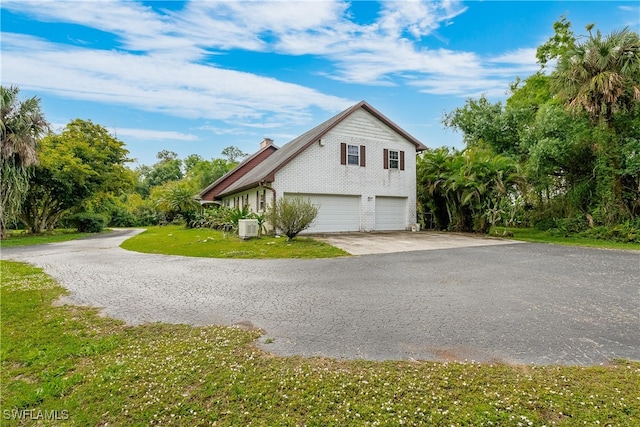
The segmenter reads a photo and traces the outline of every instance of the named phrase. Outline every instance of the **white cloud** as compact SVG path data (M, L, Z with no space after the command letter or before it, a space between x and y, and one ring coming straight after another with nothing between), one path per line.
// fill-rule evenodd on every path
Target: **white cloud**
M194 44L186 39L172 36L176 28L175 24L165 17L154 12L152 8L137 2L129 1L96 0L86 1L57 0L41 1L31 0L27 1L5 0L2 4L3 8L19 13L27 14L45 22L63 22L76 24L114 34L122 43L121 47L128 50L141 51L169 50L173 51L195 49Z
M519 64L517 65L529 66L532 64L536 64L536 56L537 48L523 48L517 50L505 53L496 57L488 58L488 62L496 63Z
M482 95L492 98L504 98L507 87L504 80L480 77L472 79L466 79L456 80L439 77L434 77L415 81L410 84L418 88L420 92L436 95L451 95L466 98L476 98Z
M640 29L640 6L625 5L623 6L619 6L619 9L626 13L628 18L625 25L631 28L635 28L636 30Z
M342 82L369 85L411 85L430 93L470 96L484 83L486 92L501 84L504 88L514 73L530 73L535 65L535 56L528 50L509 52L495 58L482 58L472 52L462 52L444 49L429 49L422 41L440 27L467 10L459 1L392 1L383 3L377 21L367 25L356 24L348 13L349 3L337 0L319 1L191 1L178 11L157 11L136 1L5 1L1 7L46 21L75 23L114 34L121 43L109 51L86 47L47 43L38 39L3 33L3 79L25 87L58 94L70 98L114 103L184 117L195 117L273 126L284 121L298 123L307 121L312 107L334 112L349 105L351 101L306 87L252 74L206 65L207 55L235 49L291 55L310 55L326 58L333 67L317 73Z
M323 94L313 89L256 75L173 59L163 55L137 55L125 52L94 50L49 43L33 37L3 33L3 57L2 70L3 80L27 89L53 93L69 98L112 103L181 117L229 120L250 120L270 121L275 116L293 123L304 121L309 117L308 108L315 106L328 111L338 111L353 103L342 98Z
M119 138L124 136L147 140L164 140L187 141L195 141L199 139L197 136L175 131L162 131L147 129L123 128L111 128L111 132Z
M162 131L150 129L123 128L117 127L108 127L109 132L118 138L125 137L130 137L147 140L160 140L183 141L195 141L200 140L198 136L175 131ZM52 130L56 133L61 133L67 125L67 123L51 123L50 125Z

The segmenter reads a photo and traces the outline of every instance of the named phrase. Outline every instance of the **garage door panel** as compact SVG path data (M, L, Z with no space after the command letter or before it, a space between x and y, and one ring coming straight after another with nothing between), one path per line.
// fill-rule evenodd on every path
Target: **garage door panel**
M375 230L406 230L406 220L407 198L395 197L390 197L376 196Z
M312 204L318 207L318 215L312 227L304 231L308 233L329 232L360 231L360 208L361 200L360 196L326 195L328 194L309 194L285 193L284 197L299 197L310 200Z

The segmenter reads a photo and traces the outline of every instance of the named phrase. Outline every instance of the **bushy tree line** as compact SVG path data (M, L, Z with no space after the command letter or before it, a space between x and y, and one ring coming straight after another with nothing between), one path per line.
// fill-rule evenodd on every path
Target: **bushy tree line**
M418 181L423 185L419 186L418 200L434 215L435 225L441 229L486 232L502 218L506 216L513 216L513 210L523 183L517 162L510 157L496 154L489 150L478 148L471 148L461 151L442 148L428 151L418 158Z
M227 159L205 160L196 153L180 160L176 153L164 150L157 153L158 162L151 166L142 166L132 169L128 166L131 162L124 144L103 127L88 120L74 119L59 133L52 132L41 111L38 97L20 100L18 87L0 87L2 143L1 147L2 201L0 213L0 231L4 239L6 227L21 227L32 233L41 233L60 226L96 231L105 226L141 226L177 221L192 223L200 209L200 203L194 199L195 194L235 166L235 162L246 155L235 147L226 147Z
M417 160L419 211L430 213L433 224L440 229L486 232L494 225L524 225L570 233L586 231L596 237L634 240L640 233L640 37L628 28L605 36L588 25L588 35L577 37L564 17L554 24L555 35L536 51L541 71L513 83L506 103L491 103L484 97L467 100L465 105L443 116L443 124L462 133L466 147L462 150L437 149L425 151ZM59 133L51 132L36 97L20 101L18 87L0 87L2 145L0 150L1 174L0 236L5 237L5 228L19 226L37 234L63 224L94 229L105 223L112 226L142 226L179 221L191 226L226 226L242 216L242 209L204 212L193 195L234 167L245 155L236 146L223 149L223 158L206 160L195 153L181 160L175 152L160 150L155 164L131 169L126 146L103 127L86 120L74 119Z
M20 101L18 87L1 88L2 144L1 150L2 182L1 230L4 239L6 227L20 227L31 233L41 233L62 226L88 232L97 232L108 226L130 227L182 222L188 227L205 227L237 231L239 219L250 218L258 220L260 232L266 231L267 216L250 213L247 207L203 209L196 197L198 192L232 169L246 154L234 146L227 147L221 153L225 158L206 160L194 153L181 160L175 152L163 150L158 153L156 163L131 169L125 144L100 125L81 119L72 120L60 133L52 133L40 110L39 99L33 98ZM295 200L277 203L270 213L270 222L290 238L311 225L318 209L310 204Z
M640 40L638 33L625 29L605 36L588 25L586 36L576 37L569 22L563 18L554 25L555 35L537 50L540 72L511 84L510 95L505 104L489 102L485 97L467 100L465 105L445 115L442 123L462 133L466 148L460 151L440 149L426 151L418 161L419 196L424 210L433 213L437 227L463 231L486 231L488 223L513 224L578 231L601 227L612 229L627 228L640 228Z

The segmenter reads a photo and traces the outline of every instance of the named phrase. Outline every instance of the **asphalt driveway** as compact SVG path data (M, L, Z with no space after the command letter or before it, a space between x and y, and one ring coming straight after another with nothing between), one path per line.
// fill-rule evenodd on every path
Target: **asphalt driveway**
M26 261L41 267L72 292L64 302L101 307L107 315L135 324L156 322L199 324L252 325L266 330L260 345L275 354L374 359L409 359L499 361L510 363L563 364L601 364L615 358L640 359L640 252L587 249L538 244L506 244L471 246L315 260L228 260L142 254L122 250L117 245L136 232L128 230L82 240L32 247L2 249L2 258Z

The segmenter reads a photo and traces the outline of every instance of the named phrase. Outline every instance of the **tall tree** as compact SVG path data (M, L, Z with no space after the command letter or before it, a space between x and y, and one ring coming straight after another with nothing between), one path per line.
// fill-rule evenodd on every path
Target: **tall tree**
M571 28L571 22L567 20L565 16L561 16L559 21L557 21L553 24L554 34L546 43L538 47L536 54L537 61L541 66L541 68L545 68L549 62L566 56L567 52L575 47L576 38Z
M129 160L123 142L110 135L105 128L92 122L76 119L68 124L61 134L47 136L41 141L40 156L41 160L30 180L30 186L20 218L30 232L37 233L53 228L63 215L81 209L82 205L98 193L117 193L132 186L131 175L124 166Z
M631 112L640 101L640 36L627 28L604 36L598 31L593 35L591 26L587 26L589 37L583 42L577 44L559 59L557 68L552 75L553 84L559 98L564 101L567 109L575 113L586 112L593 124L597 126L594 143L597 159L596 177L598 181L598 193L603 202L600 206L605 223L612 224L629 214L628 208L625 204L623 198L621 145L612 125L615 114Z
M0 86L0 120L1 136L0 157L1 169L0 192L1 196L0 211L0 238L4 239L6 235L6 226L10 221L14 221L18 214L29 186L30 166L38 164L37 145L39 140L50 128L42 113L39 98L33 97L22 101L18 100L19 88L15 86L8 87Z
M492 104L483 95L480 99L468 99L463 108L456 108L453 112L445 114L442 121L445 126L462 132L464 141L468 147L488 148L497 153L507 153L512 154L518 152L518 134L516 126L511 115L505 114L503 106L500 102Z
M249 155L237 147L233 146L229 146L222 150L221 154L231 163L237 163Z
M196 192L204 188L212 183L235 167L235 163L231 163L224 159L217 158L208 161L206 160L201 160L193 164L193 166L188 169L185 177L189 180ZM186 165L187 160L192 160L191 156L184 160Z
M617 111L627 111L640 100L640 38L638 34L626 28L620 31L615 31L604 37L599 30L593 35L589 30L589 38L583 43L579 43L560 58L557 68L552 77L558 96L565 101L568 108L575 111L585 110L593 122L608 125Z
M178 158L178 154L172 151L162 150L155 156L160 160L151 167L144 165L136 169L140 181L137 187L137 191L144 197L148 197L153 188L164 184L171 181L178 181L182 179L184 175L182 169L183 164L182 160Z

